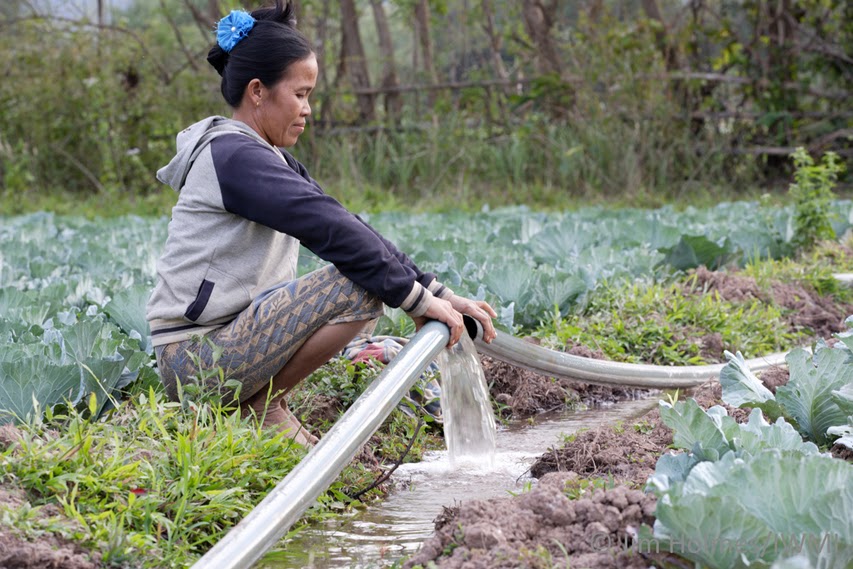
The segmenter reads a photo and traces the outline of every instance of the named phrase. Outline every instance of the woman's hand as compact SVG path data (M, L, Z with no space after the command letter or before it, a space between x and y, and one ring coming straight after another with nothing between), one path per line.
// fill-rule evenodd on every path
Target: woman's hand
M497 315L493 308L485 301L474 301L454 294L449 300L450 303L456 311L464 315L469 315L480 323L483 328L483 342L490 343L496 336L496 332L492 321Z
M464 332L465 334L465 328L461 313L454 309L452 303L437 297L433 297L427 310L422 316L412 318L418 331L428 320L437 320L446 324L450 329L450 338L447 347L451 347L457 343Z

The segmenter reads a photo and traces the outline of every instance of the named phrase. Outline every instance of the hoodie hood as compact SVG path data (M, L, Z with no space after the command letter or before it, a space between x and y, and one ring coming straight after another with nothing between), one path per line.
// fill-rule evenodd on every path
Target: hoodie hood
M176 138L177 146L177 154L168 164L158 170L156 176L159 181L169 185L176 191L180 191L183 186L189 171L197 157L212 139L223 134L234 133L241 133L255 138L263 143L267 144L260 136L245 123L220 116L212 116L204 119L188 127L179 133Z

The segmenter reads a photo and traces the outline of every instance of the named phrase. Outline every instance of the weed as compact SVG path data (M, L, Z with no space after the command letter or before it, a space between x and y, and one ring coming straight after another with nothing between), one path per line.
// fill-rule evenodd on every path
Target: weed
M575 442L575 441L579 435L589 430L589 428L583 427L578 429L574 432L570 434L561 434L563 440L563 444L566 445Z
M793 243L799 249L811 250L818 241L836 238L832 223L830 206L835 197L832 191L840 173L844 172L844 165L839 160L838 154L827 152L820 163L816 164L806 150L800 146L792 155L796 170L794 175L795 181L790 187L789 192L794 201L795 214L794 219L794 234Z
M680 392L679 388L674 390L666 390L664 393L664 398L669 405L674 406L678 401L680 396Z
M534 333L544 344L558 347L577 344L599 349L611 360L635 363L650 363L664 365L699 365L713 362L703 348L703 337L719 333L724 348L736 347L745 353L764 354L793 346L800 335L786 331L781 310L775 306L756 301L737 303L724 300L715 295L686 294L680 283L633 283L627 286L612 283L601 287L592 295L583 313L569 315L563 319L555 318Z
M509 495L514 497L531 491L533 487L533 482L530 480L526 480L523 485L521 489L517 491L512 491L508 490L507 492Z
M0 469L6 484L13 481L25 491L34 510L48 504L58 505L68 523L36 521L27 509L2 513L4 523L30 535L57 528L84 546L102 551L105 562L118 563L128 559L144 559L144 566L169 567L185 566L218 541L228 529L244 517L261 498L300 461L306 450L276 431L266 431L211 402L184 404L165 401L163 393L153 389L133 395L104 421L93 421L74 409L47 415L44 422L21 425L23 437L0 455ZM322 518L333 508L347 507L347 488L367 486L374 475L356 463L347 468L342 475L320 499L320 507L309 510L307 517Z
M616 485L616 481L611 475L606 478L599 477L570 479L566 481L564 491L565 495L571 500L576 500L599 489L605 490L614 488Z

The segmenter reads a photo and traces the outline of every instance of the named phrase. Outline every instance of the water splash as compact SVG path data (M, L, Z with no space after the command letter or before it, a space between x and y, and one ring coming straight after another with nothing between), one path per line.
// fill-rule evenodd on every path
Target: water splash
M441 404L445 439L451 464L455 465L463 461L485 462L493 465L496 443L496 426L485 377L473 341L464 333L459 341L452 349L443 350L437 359L442 379Z

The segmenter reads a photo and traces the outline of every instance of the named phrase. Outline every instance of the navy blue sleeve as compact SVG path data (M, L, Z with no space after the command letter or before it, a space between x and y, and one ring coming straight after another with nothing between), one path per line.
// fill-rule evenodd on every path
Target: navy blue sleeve
M393 307L401 306L412 292L420 272L402 261L378 234L320 188L308 175L288 163L272 149L245 135L223 135L211 141L211 151L225 210L292 236L319 257L334 264L344 275Z
M419 269L415 263L404 253L397 248L396 245L389 241L359 216L355 214L355 217L371 230L385 245L388 250L404 265L415 271L417 281L422 285L426 287L437 278L435 274L431 273L425 273ZM280 149L287 162L296 172L310 183L319 187L315 180L311 177L304 165L284 149Z

